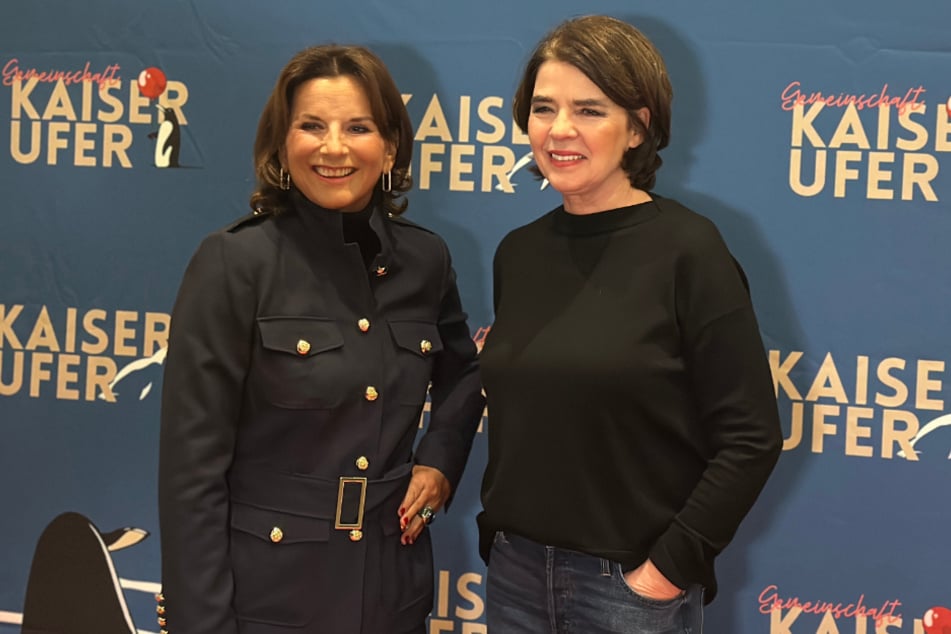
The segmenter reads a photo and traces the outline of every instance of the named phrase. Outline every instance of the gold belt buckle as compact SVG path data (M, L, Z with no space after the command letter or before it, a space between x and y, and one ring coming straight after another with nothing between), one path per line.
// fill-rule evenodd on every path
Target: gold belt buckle
M334 528L338 530L362 530L362 526L365 506L367 481L367 477L339 477L339 485ZM359 505L356 522L352 523L346 523L341 521L342 506L346 485L360 485L360 496Z

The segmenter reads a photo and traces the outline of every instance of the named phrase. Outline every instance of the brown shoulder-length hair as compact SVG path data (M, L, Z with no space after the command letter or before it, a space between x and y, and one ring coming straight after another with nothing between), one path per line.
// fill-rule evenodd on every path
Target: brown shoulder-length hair
M609 98L627 111L630 125L640 133L644 140L640 145L625 152L621 165L633 187L645 190L653 189L657 171L663 162L657 152L668 145L670 133L672 89L664 61L658 51L646 36L630 24L609 16L592 15L570 19L555 27L536 47L527 64L513 101L514 120L526 133L538 69L545 61L558 61L570 64L582 72ZM635 112L644 107L650 112L649 125L645 126Z
M254 163L258 189L250 197L250 208L279 213L289 207L289 192L280 188L280 160L290 123L292 104L296 89L303 83L316 78L350 76L363 88L369 102L372 116L384 139L396 149L390 192L381 192L381 204L385 211L397 215L405 210L408 203L403 194L411 188L412 180L409 174L413 145L412 125L401 95L384 63L368 49L360 46L323 45L308 48L296 54L282 70L263 110L259 122L254 147Z

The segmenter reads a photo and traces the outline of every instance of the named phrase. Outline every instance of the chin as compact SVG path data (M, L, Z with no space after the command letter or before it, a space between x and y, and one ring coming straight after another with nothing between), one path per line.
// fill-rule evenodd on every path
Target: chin
M361 210L364 206L358 206L357 201L351 198L329 197L324 196L320 197L311 198L311 201L322 208L334 211Z
M549 179L549 185L556 191L564 195L573 193L580 188L573 187L571 183L568 183L561 179L556 178L555 180Z

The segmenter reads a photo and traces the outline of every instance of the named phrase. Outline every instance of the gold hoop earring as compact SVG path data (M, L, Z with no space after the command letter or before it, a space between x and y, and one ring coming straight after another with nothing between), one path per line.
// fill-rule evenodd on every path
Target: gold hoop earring
M282 166L280 169L280 189L286 191L290 190L291 184L291 177L289 173L285 171Z

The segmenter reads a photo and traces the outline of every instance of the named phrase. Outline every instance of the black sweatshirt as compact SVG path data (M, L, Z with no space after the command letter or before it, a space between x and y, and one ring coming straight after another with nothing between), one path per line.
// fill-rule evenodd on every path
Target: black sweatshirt
M626 571L650 559L669 580L682 589L695 582L705 586L707 602L716 594L713 558L729 543L766 481L781 451L782 437L770 372L743 273L710 221L675 202L653 195L654 201L588 215L572 215L560 207L506 236L496 252L494 269L496 319L480 354L489 412L489 458L482 489L483 512L479 518L483 558L496 530L507 530L544 544L571 549L621 562Z

